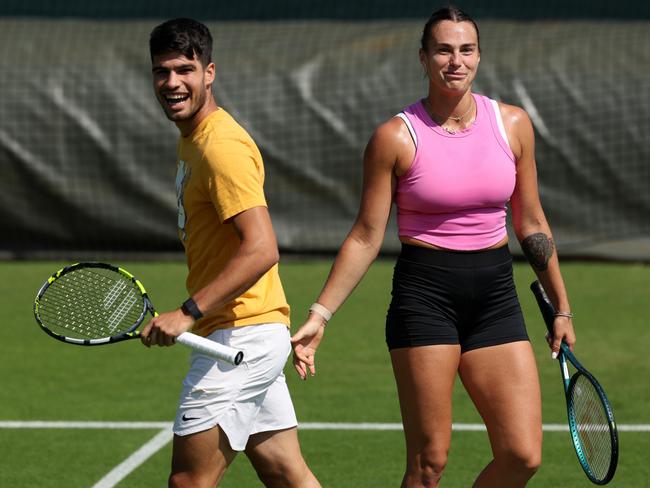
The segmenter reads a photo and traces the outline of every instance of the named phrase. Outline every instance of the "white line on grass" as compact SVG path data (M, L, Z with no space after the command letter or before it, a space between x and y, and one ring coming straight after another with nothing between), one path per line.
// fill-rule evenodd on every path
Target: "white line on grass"
M111 488L115 486L122 480L162 448L169 443L173 436L171 429L165 428L121 463L114 468L93 486L93 488Z
M299 423L299 429L306 430L374 430L379 431L402 430L402 424L398 423ZM485 424L463 423L452 423L452 431L486 431ZM617 424L618 431L635 432L650 432L650 424ZM543 431L548 432L565 432L569 430L567 424L543 424Z
M163 429L121 463L115 467L93 486L93 488L112 488L157 452L170 442L173 437L170 422L112 422L90 421L0 421L0 429L136 429ZM299 423L299 429L306 430L370 430L379 431L402 430L402 425L397 423ZM452 431L484 431L486 427L482 424L464 423L452 423ZM650 424L618 424L618 431L639 432L650 432ZM567 431L569 427L565 424L543 424L543 430L549 432Z
M91 421L0 421L0 429L135 429L157 429L170 429L172 424L168 422L113 422ZM308 430L372 430L379 431L402 430L402 425L398 423L331 423L307 422L299 424L299 429ZM650 432L650 424L617 424L618 431L631 432ZM466 423L452 423L452 431L484 431L486 427L482 424ZM550 432L568 431L567 424L543 424L543 431Z
M148 429L166 429L171 428L172 423L168 422L121 422L99 421L0 421L0 428L15 429L25 428L32 429L139 429L143 430Z

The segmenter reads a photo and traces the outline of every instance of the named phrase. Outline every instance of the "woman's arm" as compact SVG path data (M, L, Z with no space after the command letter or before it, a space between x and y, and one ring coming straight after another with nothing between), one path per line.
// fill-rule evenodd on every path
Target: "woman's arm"
M337 311L361 280L378 254L384 239L386 227L389 219L396 180L396 171L408 156L413 154L412 141L403 123L398 118L393 118L379 127L370 139L364 154L364 172L362 193L359 211L351 230L341 246L325 284L316 302L333 314ZM305 323L292 338L294 346L294 365L301 378L306 379L308 369L312 376L315 372L314 363L314 355L322 337L326 318L318 311L310 314Z
M530 119L524 110L517 107L501 104L501 110L510 144L516 159L517 171L516 185L510 203L514 230L526 257L557 311L563 313L571 313L570 305L561 272L552 233L543 211L539 197L536 169L534 132ZM572 348L576 340L570 316L557 316L554 325L554 337L551 345L554 355L558 352L562 339Z

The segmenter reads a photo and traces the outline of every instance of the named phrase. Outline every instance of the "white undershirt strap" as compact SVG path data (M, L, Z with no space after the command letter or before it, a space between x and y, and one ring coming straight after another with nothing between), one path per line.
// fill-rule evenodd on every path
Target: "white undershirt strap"
M403 121L406 125L413 140L415 146L417 149L417 137L413 127L410 121L406 115L402 112L399 113L395 115L398 117L403 120Z
M507 146L511 149L510 146L508 137L506 132L499 106L497 100L490 99L495 115L499 131L503 139Z

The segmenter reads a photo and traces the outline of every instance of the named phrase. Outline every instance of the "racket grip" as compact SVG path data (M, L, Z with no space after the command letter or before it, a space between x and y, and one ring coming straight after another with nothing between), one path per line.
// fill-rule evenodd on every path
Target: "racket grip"
M189 332L186 332L179 335L176 339L176 341L197 351L220 360L222 360L234 365L239 365L242 361L244 356L243 351L216 342Z
M538 305L544 319L545 324L552 337L553 333L553 325L555 317L555 309L539 281L534 281L530 286L531 290L536 298Z

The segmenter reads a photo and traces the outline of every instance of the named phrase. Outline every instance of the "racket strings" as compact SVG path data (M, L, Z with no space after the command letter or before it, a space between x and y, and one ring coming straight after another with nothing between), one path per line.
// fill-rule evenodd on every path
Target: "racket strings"
M609 418L606 410L596 388L586 376L580 374L572 388L569 399L571 412L575 421L575 425L585 459L596 479L604 479L610 469L612 451Z
M144 309L143 298L130 279L113 271L99 268L79 268L63 275L52 282L40 299L38 313L44 325L55 333L69 337L94 339L112 336L128 331L137 323Z

